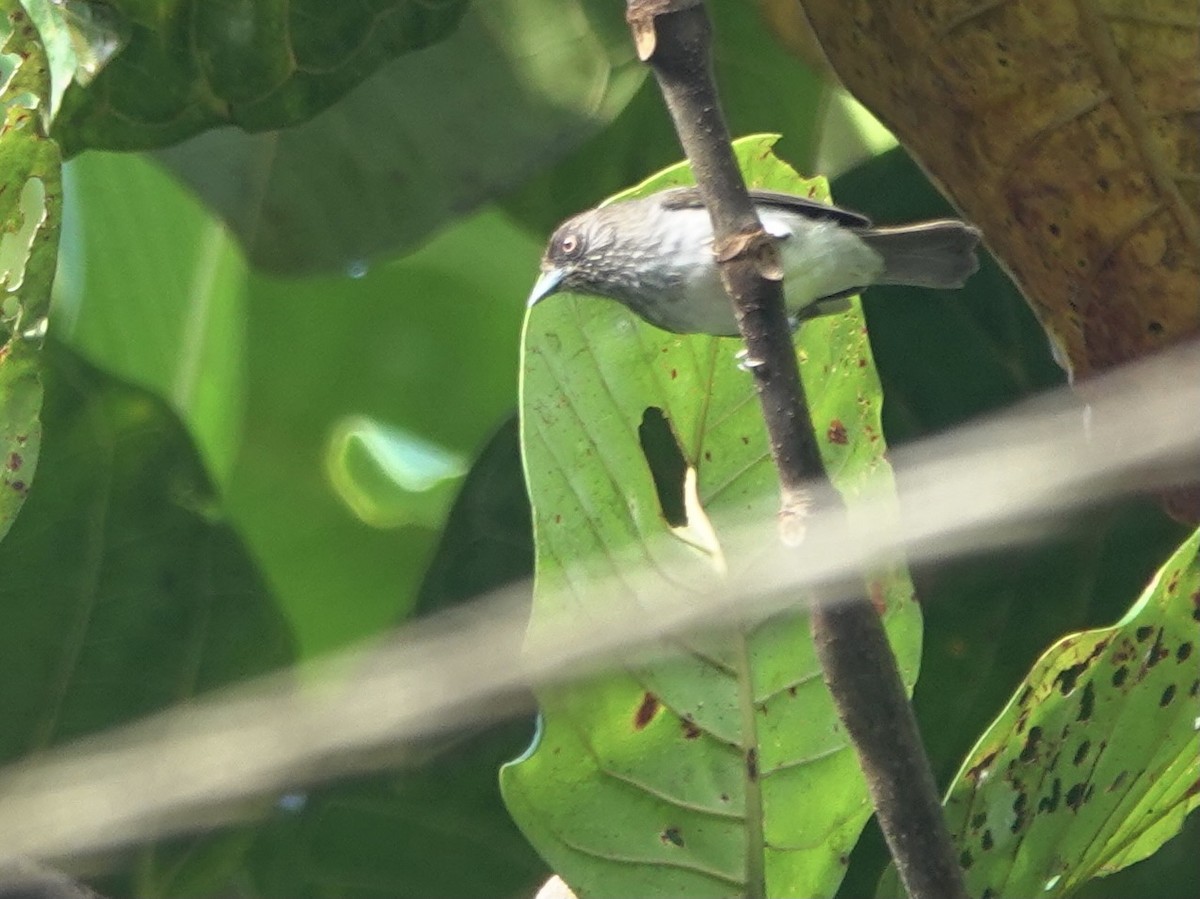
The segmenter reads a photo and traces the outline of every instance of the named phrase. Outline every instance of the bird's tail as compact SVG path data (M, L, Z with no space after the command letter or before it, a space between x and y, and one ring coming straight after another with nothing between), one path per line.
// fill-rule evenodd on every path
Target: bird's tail
M869 246L884 258L885 270L878 283L945 289L961 287L969 276L978 270L978 262L975 252L981 234L974 228L956 220L939 220L904 226L863 229L857 233Z

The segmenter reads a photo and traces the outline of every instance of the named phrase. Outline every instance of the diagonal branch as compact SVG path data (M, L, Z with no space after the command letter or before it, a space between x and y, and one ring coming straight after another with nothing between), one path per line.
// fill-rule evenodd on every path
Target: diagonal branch
M764 232L733 155L711 71L711 28L702 0L628 0L627 13L639 57L653 68L710 215L723 282L733 302L765 418L781 488L781 536L788 544L801 541L809 505L837 501L823 467L799 374L784 305L780 267L774 241ZM829 607L814 603L810 623L825 679L863 768L882 829L908 894L915 899L965 899L966 891L942 815L935 784L898 668L877 613L864 595L856 601ZM748 884L749 895L767 895L765 882Z

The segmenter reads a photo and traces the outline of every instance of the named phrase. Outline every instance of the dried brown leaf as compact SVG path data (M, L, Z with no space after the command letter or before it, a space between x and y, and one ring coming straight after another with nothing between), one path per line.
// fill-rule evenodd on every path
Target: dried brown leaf
M1200 6L1193 0L868 0L803 0L804 8L832 64L849 89L898 135L985 235L990 248L1009 269L1077 376L1084 376L1200 333Z

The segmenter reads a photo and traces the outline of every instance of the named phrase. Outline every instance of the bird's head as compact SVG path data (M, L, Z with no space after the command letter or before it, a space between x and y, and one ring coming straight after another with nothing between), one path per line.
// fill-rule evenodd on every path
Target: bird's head
M553 233L541 262L541 273L526 303L531 306L560 291L569 291L607 296L613 295L613 280L620 277L619 266L614 266L613 250L617 239L617 223L613 215L614 207L603 207L582 213L563 222Z

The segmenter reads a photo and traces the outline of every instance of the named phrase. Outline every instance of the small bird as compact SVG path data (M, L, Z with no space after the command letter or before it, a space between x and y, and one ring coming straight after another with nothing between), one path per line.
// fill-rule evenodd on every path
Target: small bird
M722 285L713 251L713 233L708 213L696 188L673 188L645 197L594 208L564 221L552 235L528 303L531 307L558 291L570 291L615 299L652 324L671 332L734 336L739 334L733 308ZM960 287L979 266L974 252L980 237L978 230L958 220L938 220L893 227L877 227L860 214L787 193L757 190L749 192L767 233L778 239L787 309L794 325L804 318L845 310L848 297L873 284L894 284L944 289Z

